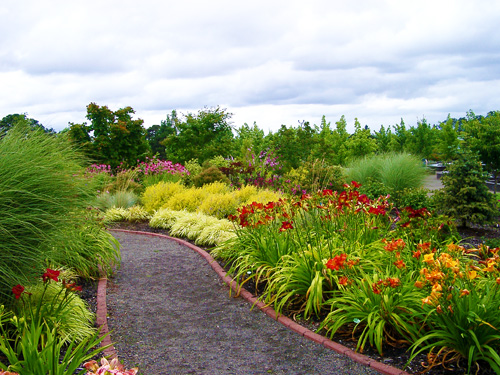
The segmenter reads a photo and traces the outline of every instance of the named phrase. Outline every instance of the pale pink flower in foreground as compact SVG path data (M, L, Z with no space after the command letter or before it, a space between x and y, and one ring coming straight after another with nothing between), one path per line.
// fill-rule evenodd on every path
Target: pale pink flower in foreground
M128 370L119 362L118 358L113 358L110 363L104 356L101 360L101 365L99 368L96 361L92 360L84 364L84 367L88 370L87 375L136 375L138 371L137 367Z

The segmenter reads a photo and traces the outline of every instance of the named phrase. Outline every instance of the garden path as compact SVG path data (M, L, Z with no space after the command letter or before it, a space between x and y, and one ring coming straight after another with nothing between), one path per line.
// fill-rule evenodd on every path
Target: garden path
M138 366L142 375L180 374L378 374L373 368L356 362L349 358L303 337L263 314L258 308L251 309L251 305L243 299L229 297L229 290L205 259L191 249L167 238L113 231L114 235L122 245L122 263L113 280L108 283L107 298L109 319L108 325L120 359L129 367Z
M444 186L441 180L436 177L436 174L430 174L426 176L424 180L424 187L430 190L435 190L443 188Z

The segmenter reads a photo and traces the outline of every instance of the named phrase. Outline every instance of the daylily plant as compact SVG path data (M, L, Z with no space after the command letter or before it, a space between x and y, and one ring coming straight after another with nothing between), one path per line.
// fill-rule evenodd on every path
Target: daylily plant
M85 369L87 369L87 375L136 375L138 371L138 368L127 369L120 363L117 357L113 358L110 363L104 356L101 360L101 366L99 367L96 361L92 360L84 364Z

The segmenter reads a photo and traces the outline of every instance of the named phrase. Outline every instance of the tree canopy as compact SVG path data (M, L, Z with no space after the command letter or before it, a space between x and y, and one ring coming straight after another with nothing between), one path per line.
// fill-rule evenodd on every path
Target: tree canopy
M123 165L127 167L137 165L139 160L144 160L146 156L150 154L150 150L149 145L146 139L146 131L143 125L143 119L132 120L132 116L135 112L131 107L127 107L114 111L110 110L107 106L100 106L94 103L90 103L87 107L87 118L90 122L90 124L85 123L79 124L70 123L70 127L68 132L71 139L81 147L94 162L108 164L113 168Z

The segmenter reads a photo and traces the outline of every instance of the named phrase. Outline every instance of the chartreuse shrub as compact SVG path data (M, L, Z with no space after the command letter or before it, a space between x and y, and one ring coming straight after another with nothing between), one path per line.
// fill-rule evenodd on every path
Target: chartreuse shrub
M235 224L230 221L226 219L221 219L209 225L204 227L199 234L195 241L197 245L211 246L215 245L219 245L237 236L235 233L236 228Z
M84 177L84 169L81 164L83 159L64 136L56 136L30 130L22 125L18 125L10 130L0 141L0 228L0 299L10 301L10 291L15 284L27 285L29 280L35 280L37 275L41 273L47 261L54 264L68 266L82 272L85 276L98 274L98 259L105 265L109 265L119 257L119 252L110 241L111 236L98 226L97 221L86 211L95 193L95 188L89 179Z
M240 188L236 189L233 194L234 194L237 200L241 202L245 202L249 201L251 196L256 195L258 191L257 187L253 185L245 185Z
M211 194L206 197L200 205L198 209L199 212L219 218L219 219L226 218L228 215L235 214L237 209L242 203L236 196L234 193L226 193L224 194Z
M192 187L183 190L170 197L167 202L162 205L161 208L167 208L178 211L185 210L192 212L195 212L209 193L205 192L204 189Z
M151 213L159 209L166 204L171 197L185 190L185 187L179 183L164 182L160 182L160 183L147 187L141 196L141 200L142 204L147 211Z
M175 211L167 208L162 208L155 212L152 216L149 222L149 226L153 228L170 229L172 225L176 222L180 214L179 211Z
M187 238L194 240L197 245L210 246L219 244L235 236L234 231L235 225L227 219L220 220L214 217L198 213L183 211L176 211L168 209L159 209L152 217L149 223L151 227L156 228L169 229L172 235Z
M183 212L181 210L181 215L177 219L175 223L171 226L170 230L170 234L174 236L179 237L187 238L191 240L195 240L200 234L204 227L212 225L218 221L217 218L199 213Z
M286 312L322 319L321 327L333 336L337 333L348 334L357 340L357 350L362 351L371 345L382 355L389 346L401 346L408 349L413 357L420 353L428 353L428 368L441 364L465 365L470 373L486 362L497 373L500 369L500 333L500 311L498 307L500 288L500 248L466 249L457 244L452 219L442 216L434 216L426 208L397 210L383 198L373 200L358 192L359 184L353 182L347 191L336 193L331 190L265 204L255 203L239 208L238 214L230 218L239 224L235 238L217 247L212 253L230 265L230 271L241 286L250 280L256 284L262 299L281 313Z
M283 197L283 194L275 191L264 189L258 189L256 193L252 195L250 195L244 203L246 204L250 204L254 202L259 203L265 204L271 202L276 201Z

